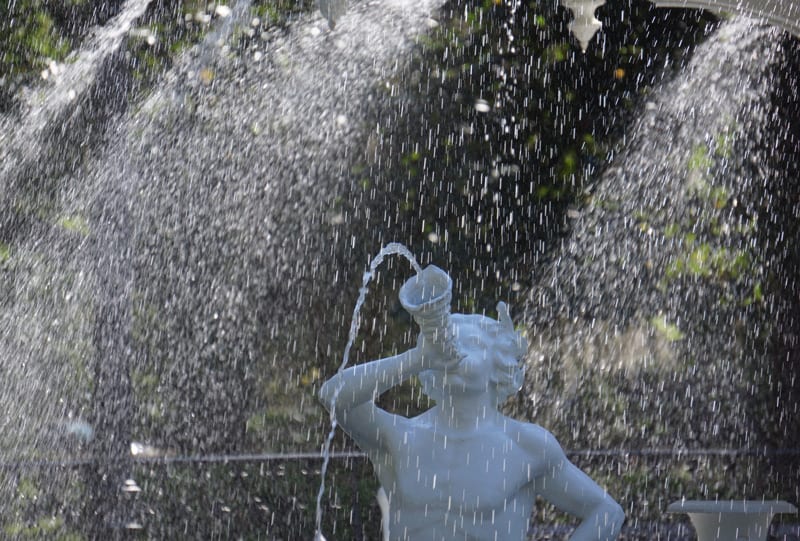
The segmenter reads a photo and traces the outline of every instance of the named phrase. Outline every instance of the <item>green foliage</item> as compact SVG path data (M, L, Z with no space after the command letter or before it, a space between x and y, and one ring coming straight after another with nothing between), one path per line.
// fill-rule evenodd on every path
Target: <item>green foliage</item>
M728 204L729 197L728 190L723 186L713 186L710 190L708 195L709 199L712 204L716 209L720 209L724 207Z
M724 130L715 136L715 143L714 154L719 158L727 159L731 157L733 152L733 142L731 130Z
M711 265L711 247L706 243L704 243L699 246L694 248L688 255L685 260L685 265L684 267L691 275L705 277L710 276L712 272Z
M10 247L6 244L0 241L0 266L2 266L9 261L11 256L11 252Z
M419 151L414 151L408 153L401 158L401 162L406 169L409 177L417 177L420 172L420 161L422 157Z
M39 489L32 479L23 477L18 483L17 488L17 496L19 499L32 501L37 499L39 495Z
M712 167L714 163L712 159L709 155L707 146L703 144L699 144L694 147L688 160L687 167L689 171L694 171L705 172Z
M46 3L35 0L19 0L14 2L0 4L0 17L3 21L0 25L0 43L4 44L0 53L0 71L11 76L37 72L46 67L49 60L61 61L65 58L71 47L71 42L65 35L64 29L56 25L52 8Z
M84 217L79 215L62 216L58 221L58 225L69 231L74 232L82 236L88 236L90 232L88 223Z
M763 287L761 282L756 282L753 287L752 294L747 297L744 302L745 305L748 306L759 303L763 300L764 296Z
M579 172L578 168L580 164L579 157L575 150L569 150L562 156L561 173L562 177L570 177L575 175Z
M665 277L669 280L679 279L687 276L697 278L713 278L720 281L735 281L745 277L754 270L752 258L749 253L743 250L731 250L724 247L713 248L710 243L702 243L695 246L693 241L685 243L689 248L683 255L672 260L665 269Z
M662 225L664 238L674 240L679 248L666 264L660 287L663 291L673 282L702 280L704 284L717 289L720 303L730 303L740 306L750 306L762 298L760 282L763 273L753 240L756 229L755 216L750 216L739 205L732 191L738 188L725 182L725 160L733 153L734 128L730 126L717 135L713 145L702 143L695 145L687 162L687 203L689 210L680 220Z
M77 513L79 508L78 500L82 486L76 482L69 482L69 478L61 480L68 483L55 491L51 490L41 472L35 472L18 478L15 491L5 503L4 511L0 516L1 529L4 539L55 541L80 541L84 539L73 525L68 524L65 509L72 513ZM9 479L0 479L0 482L8 483Z
M93 25L102 24L115 13L122 1L111 0L99 8L87 0L15 0L0 4L0 72L6 79L7 88L0 87L0 101L5 107L12 99L4 93L15 87L14 82L29 82L37 78L52 60L60 62L67 61L69 53L79 45L85 34ZM130 56L133 76L141 85L148 85L165 69L170 66L175 55L197 42L207 29L205 25L185 23L184 15L208 9L208 1L186 0L179 3L153 4L137 25L148 28L156 40L154 44L133 35L128 41L127 50ZM260 18L265 26L282 24L293 14L312 9L314 3L310 0L257 0L252 7L252 14ZM245 37L240 33L235 33L237 43Z
M3 532L9 537L20 539L45 539L55 541L81 541L85 538L78 534L64 531L65 526L63 518L59 517L42 517L33 524L17 523L9 524L3 527Z
M667 322L666 316L656 316L650 319L652 326L669 342L673 342L681 340L684 338L684 334L680 330L674 323Z
M264 25L271 26L283 24L292 16L298 13L313 10L316 4L314 0L256 0L253 4L251 10L254 16L259 17Z
M666 238L673 238L679 235L681 228L680 224L676 223L672 223L665 227L664 234Z
M542 58L546 61L552 63L556 63L566 61L571 47L569 43L553 44L545 48L542 54Z

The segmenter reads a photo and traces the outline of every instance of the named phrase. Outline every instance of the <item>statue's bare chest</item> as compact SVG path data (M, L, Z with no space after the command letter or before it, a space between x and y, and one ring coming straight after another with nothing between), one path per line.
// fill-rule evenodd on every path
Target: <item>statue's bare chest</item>
M483 511L489 509L502 509L515 501L525 489L531 479L536 476L538 468L510 436L500 431L462 436L446 436L426 428L417 427L406 433L401 447L393 455L393 469L395 473L395 496L403 501L404 506L416 507L427 506L434 509L443 509L458 513Z

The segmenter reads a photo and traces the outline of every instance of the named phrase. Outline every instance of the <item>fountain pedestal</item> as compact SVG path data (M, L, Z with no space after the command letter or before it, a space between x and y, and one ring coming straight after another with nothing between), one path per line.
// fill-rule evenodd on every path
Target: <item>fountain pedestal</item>
M780 513L797 513L797 507L785 501L739 500L716 501L694 500L675 501L667 507L667 513L687 513L697 533L697 541L766 541L768 528L774 515Z

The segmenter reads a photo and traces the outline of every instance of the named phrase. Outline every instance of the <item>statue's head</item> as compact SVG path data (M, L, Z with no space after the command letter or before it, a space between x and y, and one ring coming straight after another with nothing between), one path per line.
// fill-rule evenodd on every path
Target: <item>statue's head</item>
M449 323L453 332L456 351L461 361L446 374L438 370L427 370L420 373L419 377L426 395L437 401L441 401L446 394L457 392L493 392L499 405L521 388L524 380L524 366L521 360L527 351L527 340L515 330L506 303L500 302L497 306L499 320L481 315L453 314L449 316Z

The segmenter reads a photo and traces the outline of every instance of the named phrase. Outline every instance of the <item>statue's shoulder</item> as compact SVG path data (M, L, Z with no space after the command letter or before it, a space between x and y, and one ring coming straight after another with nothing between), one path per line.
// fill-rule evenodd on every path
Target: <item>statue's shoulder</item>
M565 456L560 444L552 433L537 424L518 421L514 420L511 429L513 436L518 442L521 448L533 457L546 462L561 461Z

